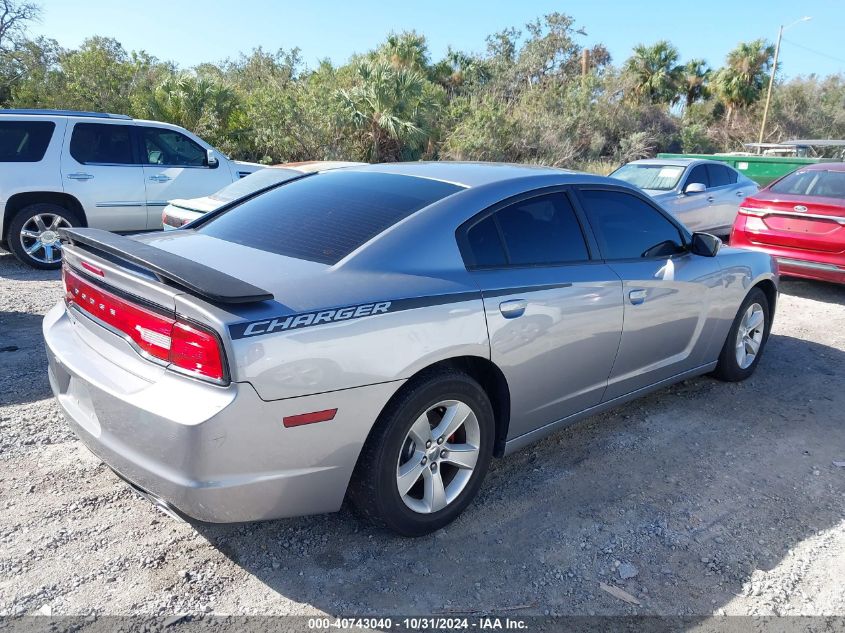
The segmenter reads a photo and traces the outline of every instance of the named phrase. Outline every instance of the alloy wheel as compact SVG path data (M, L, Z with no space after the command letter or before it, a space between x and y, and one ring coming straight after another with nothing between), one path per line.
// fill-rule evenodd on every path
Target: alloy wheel
M62 249L58 229L71 227L70 222L60 215L52 213L40 213L33 216L26 221L21 229L19 238L25 252L34 260L44 264L53 264L62 259Z
M478 419L470 406L458 400L444 400L432 406L416 419L407 434L397 463L396 478L397 489L405 505L415 512L423 514L435 513L445 508L457 498L469 483L480 455L481 433Z
M747 309L738 328L735 349L737 364L742 369L746 369L752 365L758 354L763 340L765 325L765 313L760 303L753 303Z

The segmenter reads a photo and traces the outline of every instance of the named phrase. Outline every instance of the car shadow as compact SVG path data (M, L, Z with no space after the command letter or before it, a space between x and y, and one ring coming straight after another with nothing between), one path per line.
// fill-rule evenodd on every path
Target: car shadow
M780 293L797 297L841 305L845 305L845 285L827 282L803 279L791 277L782 277L780 281L779 288Z
M754 377L742 383L722 383L708 377L683 382L606 414L589 418L494 464L477 499L457 521L438 533L415 539L401 538L359 520L346 506L339 514L239 525L196 525L198 532L228 558L280 595L331 614L445 614L487 612L514 614L631 614L708 615L736 598L753 570L772 570L800 543L843 521L842 470L831 463L845 458L845 426L839 422L845 401L841 388L845 354L838 349L775 333ZM600 589L600 582L623 589L642 606L632 605Z
M0 405L21 404L37 401L52 396L46 369L47 361L41 329L42 315L23 312L0 312Z

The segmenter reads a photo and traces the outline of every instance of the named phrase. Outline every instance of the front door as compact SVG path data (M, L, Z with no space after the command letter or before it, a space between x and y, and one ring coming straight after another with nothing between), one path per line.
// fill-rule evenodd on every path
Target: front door
M65 145L61 161L62 182L65 192L77 198L85 210L89 226L114 231L138 231L147 229L147 215L143 168L140 164L132 141L133 125L121 124L77 122L65 135Z
M139 124L140 149L146 187L148 215L148 229L162 228L161 214L170 199L188 199L209 195L231 183L231 174L227 168L217 165L209 167L207 150L185 135L172 129Z
M491 359L504 373L510 389L511 409L509 440L600 403L619 344L622 326L621 282L608 266L591 258L580 221L565 190L520 198L498 206L474 218L465 229L463 246L472 275L482 292L491 346Z
M584 187L579 190L580 199L607 263L623 282L624 327L621 341L604 399L611 400L707 363L705 355L713 333L709 316L712 293L721 283L721 271L715 259L691 254L683 246L685 240L679 228L661 211L643 198L625 191Z

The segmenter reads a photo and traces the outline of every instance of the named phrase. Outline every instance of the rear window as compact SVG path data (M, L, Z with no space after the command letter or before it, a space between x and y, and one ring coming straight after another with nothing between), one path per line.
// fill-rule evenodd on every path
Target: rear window
M37 162L43 159L55 127L54 122L44 121L0 121L0 162Z
M770 186L770 192L793 195L818 196L822 197L845 198L845 172L821 170L799 170L792 173Z
M361 245L411 214L463 188L453 184L403 175L368 172L333 172L309 176L288 183L250 199L202 225L197 231L217 238L277 254L331 265L336 263Z
M132 146L132 128L128 125L77 123L74 127L69 148L71 156L81 164L123 165L136 163Z
M259 170L224 187L209 197L214 200L225 203L239 199L265 188L302 175L301 172L280 168L269 168L259 169Z

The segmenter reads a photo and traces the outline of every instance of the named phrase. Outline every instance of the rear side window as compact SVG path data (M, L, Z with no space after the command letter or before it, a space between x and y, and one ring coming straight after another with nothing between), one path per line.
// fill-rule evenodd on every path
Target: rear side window
M731 180L728 168L720 165L708 165L706 167L710 183L709 187L719 187L731 184Z
M667 257L682 251L683 240L680 232L676 226L650 205L633 195L622 192L602 190L581 190L581 196L587 213L605 258L610 260L631 259L653 257Z
M136 163L132 146L132 126L119 125L84 123L77 123L74 127L71 138L70 147L70 154L78 162L84 164L100 164L123 165Z
M589 255L580 225L567 197L560 192L527 199L502 208L470 228L466 234L472 257L471 267L529 266L551 265L588 260Z
M37 162L43 159L55 128L55 123L47 121L0 121L0 162Z
M334 264L366 242L416 211L462 189L454 184L402 175L371 172L330 172L309 176L289 182L246 201L215 217L196 230L200 233L253 248L282 255L327 264Z

